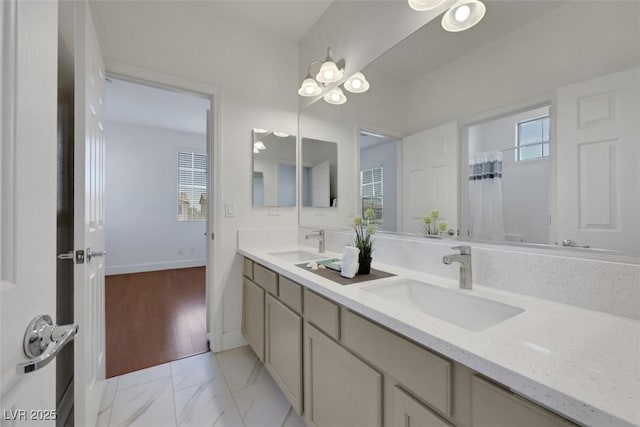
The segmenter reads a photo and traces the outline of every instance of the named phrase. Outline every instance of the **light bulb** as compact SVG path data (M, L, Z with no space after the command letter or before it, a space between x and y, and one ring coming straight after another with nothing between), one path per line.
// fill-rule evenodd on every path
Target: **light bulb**
M332 92L330 95L332 101L337 102L340 100L340 94L336 92Z
M362 86L362 81L359 79L354 79L351 83L352 87L355 89L360 89Z
M339 105L344 104L347 100L346 95L345 97L344 93L340 87L337 87L333 89L328 93L324 95L324 100L329 103L335 105Z
M304 92L309 95L313 95L314 91L314 88L310 86L307 86L304 88Z
M258 141L254 143L254 149L262 150L266 149L266 147L263 142L259 141Z
M323 76L325 80L329 81L333 79L335 74L333 70L329 69L323 72Z
M445 0L408 0L408 3L411 8L417 11L425 11L434 9L438 7L443 4Z
M461 23L467 20L471 14L471 10L469 6L465 4L458 7L455 11L455 12L454 16L456 20L457 21Z
M298 95L307 97L320 95L322 91L316 80L308 76L302 83L298 91Z
M343 87L348 91L354 93L361 93L365 92L369 89L370 85L365 76L361 72L357 72L347 79Z

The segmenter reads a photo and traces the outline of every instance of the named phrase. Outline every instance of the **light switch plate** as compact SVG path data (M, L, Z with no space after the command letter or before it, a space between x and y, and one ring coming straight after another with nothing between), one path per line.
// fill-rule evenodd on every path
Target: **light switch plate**
M235 215L235 203L233 202L225 202L225 217L230 218L234 217Z

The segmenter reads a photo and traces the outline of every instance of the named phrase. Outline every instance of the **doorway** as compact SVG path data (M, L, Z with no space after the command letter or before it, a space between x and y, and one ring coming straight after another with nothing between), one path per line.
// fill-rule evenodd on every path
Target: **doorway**
M374 215L371 221L382 231L395 232L399 231L400 209L398 197L401 193L399 189L400 180L398 176L400 157L401 142L399 138L378 133L362 130L359 136L360 158L360 177L359 196L360 214L364 219L364 214L367 209L371 209Z
M210 208L208 143L210 139L208 122L211 106L210 97L119 78L111 77L105 91L106 187L106 246L107 254L105 294L106 308L106 376L111 377L209 351L206 292L206 271L209 258L207 234Z

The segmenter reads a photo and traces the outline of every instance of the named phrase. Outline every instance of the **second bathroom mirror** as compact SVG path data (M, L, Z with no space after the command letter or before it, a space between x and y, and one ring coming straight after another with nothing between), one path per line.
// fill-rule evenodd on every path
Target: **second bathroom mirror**
M296 163L296 136L280 132L256 128L252 133L253 169L252 167L253 207L296 207L296 178L297 174Z

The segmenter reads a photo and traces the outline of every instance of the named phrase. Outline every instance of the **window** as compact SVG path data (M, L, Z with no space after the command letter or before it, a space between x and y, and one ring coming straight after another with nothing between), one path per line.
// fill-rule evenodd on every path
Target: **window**
M516 144L518 148L515 151L516 161L519 161L549 157L549 116L545 116L538 118L518 123L517 126L517 139Z
M374 211L374 216L370 223L381 225L383 217L383 169L381 165L380 167L361 171L361 189L362 215L364 218L364 212L369 208Z
M205 221L207 217L207 155L199 153L178 151L178 191L177 199L178 213L178 221Z

